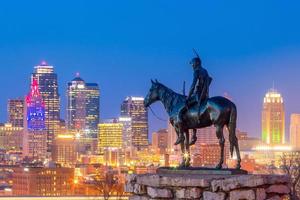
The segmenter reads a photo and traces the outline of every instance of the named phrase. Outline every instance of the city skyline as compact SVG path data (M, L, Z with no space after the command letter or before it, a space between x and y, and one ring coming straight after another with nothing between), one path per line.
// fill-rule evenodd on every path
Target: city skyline
M255 136L261 136L260 119L263 95L272 87L273 80L286 101L286 117L288 126L291 113L300 113L300 96L297 92L300 88L298 79L300 58L300 30L297 25L299 1L288 4L277 1L254 1L250 4L243 2L204 2L192 1L188 4L176 2L139 2L135 4L120 2L118 7L114 6L116 2L91 2L87 3L76 1L70 4L60 2L59 8L54 1L50 3L37 2L24 10L25 5L22 1L16 6L9 2L2 3L0 17L7 20L0 21L4 31L0 32L0 57L3 77L2 82L10 86L17 85L14 89L7 87L1 88L0 109L0 121L6 122L6 103L9 98L23 97L26 92L26 87L19 87L25 83L29 86L29 76L33 67L42 60L46 60L55 67L60 87L62 116L64 116L66 101L64 94L67 82L73 78L76 72L80 72L83 78L90 82L97 82L102 90L102 107L101 118L118 117L120 103L127 95L138 96L145 95L150 86L150 78L156 78L176 91L182 91L182 81L187 81L187 89L192 79L192 70L188 63L193 56L192 47L197 49L203 61L204 66L212 77L211 95L229 94L237 105L239 114L238 127ZM150 133L167 126L149 113L150 125ZM159 116L166 118L160 105L152 106ZM43 14L36 18L36 10L42 10ZM110 22L105 21L110 17Z
M196 0L184 1L174 0L128 1L112 0L34 1L4 1L0 3L0 67L1 71L0 104L0 199L35 199L123 199L299 199L300 195L300 58L300 1L261 0L245 1L202 1Z
M151 137L152 133L161 129L166 128L167 128L166 122L160 120L150 112L149 113L149 139L151 142ZM61 119L67 120L66 115L67 104L67 100L66 95L60 95L60 109L60 113ZM290 115L297 113L296 111L290 111L290 113L286 113L285 115L286 119L285 126L285 137L287 138L287 142L289 141L290 133L289 129L290 119L289 121ZM60 82L61 82L58 77L58 89L59 93L63 93L63 94L67 93L67 88L69 81L64 84L61 87ZM154 105L154 110L160 115L167 119L167 117L165 114L162 106L158 104L159 105ZM113 118L117 118L121 116L120 111L120 110L117 111L120 112L114 115L110 113L106 113L107 117L103 117L101 116L100 120L103 120ZM258 128L260 129L256 134L252 134L254 133L248 131L248 128L244 129L238 126L239 129L246 131L250 133L250 135L261 138L261 123ZM3 115L2 117L0 113L0 119L4 118L5 119L0 122L5 123L9 121L8 116L8 109ZM23 97L20 95L16 96L10 98L9 100L8 98L6 103L10 103L9 102L10 99L18 99ZM261 107L257 108L260 112L263 107L263 97L262 95L261 103ZM273 81L273 86L266 89L266 92L270 90L275 89L274 87L274 83ZM232 98L232 96L226 92L220 95L223 95ZM77 77L79 76L79 72L76 72L71 80L74 79L74 76ZM105 108L106 106L102 104L102 101L100 107L104 107ZM41 63L46 63L46 61L42 59ZM122 103L125 97L124 97L122 101L119 104L119 108ZM56 70L56 66L53 66L53 69ZM158 122L159 125L155 124L152 123ZM185 90L189 89L187 85ZM259 122L259 124L261 122L261 118L260 117ZM66 89L64 90L66 91L62 91L62 88ZM99 85L100 90L101 89L101 85ZM129 96L135 96L133 95L126 95ZM134 95L137 96L143 96L141 95ZM284 95L282 98L286 99L285 98ZM7 107L9 105L8 104L5 106ZM240 102L236 102L237 104ZM97 81L94 82L97 83ZM31 84L31 82L28 83Z

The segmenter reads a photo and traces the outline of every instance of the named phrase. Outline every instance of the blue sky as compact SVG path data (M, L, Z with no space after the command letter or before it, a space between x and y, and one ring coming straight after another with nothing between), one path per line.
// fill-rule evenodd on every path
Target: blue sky
M300 78L300 38L299 13L300 1L257 0L249 1L199 1L159 0L143 1L109 1L85 0L61 1L56 0L48 1L29 0L25 1L10 0L0 3L0 62L2 82L0 104L0 121L6 121L6 99L25 95L29 89L29 78L34 66L44 59L54 66L59 77L60 91L62 99L62 111L65 107L65 95L66 83L74 77L77 71L88 82L98 82L101 88L101 118L118 117L121 101L128 95L145 95L150 86L150 78L156 78L178 92L182 90L182 81L186 80L189 87L192 77L192 70L187 62L193 57L192 48L196 48L201 56L205 67L214 79L211 88L211 95L221 95L227 92L238 106L239 114L238 127L256 136L260 136L260 115L263 97L274 81L277 89L283 94L286 106L286 118L289 119L291 113L300 112ZM158 121L149 113L151 131L165 127L165 123ZM159 116L166 117L161 105L157 104L153 107ZM287 119L287 131L290 123Z

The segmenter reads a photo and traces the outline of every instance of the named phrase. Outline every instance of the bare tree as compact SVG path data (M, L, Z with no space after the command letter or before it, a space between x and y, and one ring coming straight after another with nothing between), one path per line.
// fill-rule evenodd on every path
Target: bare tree
M115 177L113 172L111 171L106 171L108 172L98 173L93 177L92 185L96 188L96 190L102 195L105 200L108 200L114 193L114 188L117 183L117 179Z
M115 188L115 193L118 200L122 200L125 195L124 186L124 184L118 181L117 185L116 183L114 190Z
M287 174L291 179L291 199L295 200L299 200L300 190L300 152L287 152L289 153L284 153L281 158L282 163L281 168L285 174Z

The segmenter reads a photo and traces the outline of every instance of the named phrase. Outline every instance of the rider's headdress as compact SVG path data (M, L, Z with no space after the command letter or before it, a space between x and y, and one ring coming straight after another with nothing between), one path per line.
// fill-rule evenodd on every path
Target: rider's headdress
M196 57L193 58L190 63L193 65L201 65L202 62L196 50L194 48L193 51L195 53Z

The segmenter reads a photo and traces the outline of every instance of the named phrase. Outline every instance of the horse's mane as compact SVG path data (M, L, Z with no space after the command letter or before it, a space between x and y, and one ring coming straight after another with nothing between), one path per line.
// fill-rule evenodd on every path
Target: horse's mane
M159 82L156 83L159 85L159 86L164 88L169 92L177 96L181 96L183 98L187 97L185 96L187 95L180 94L174 91L163 84Z
M162 84L163 83L156 82L160 89L163 89L164 92L160 94L161 96L161 100L163 103L168 113L173 110L174 106L174 105L178 105L178 103L184 103L186 96L173 91L173 90Z

